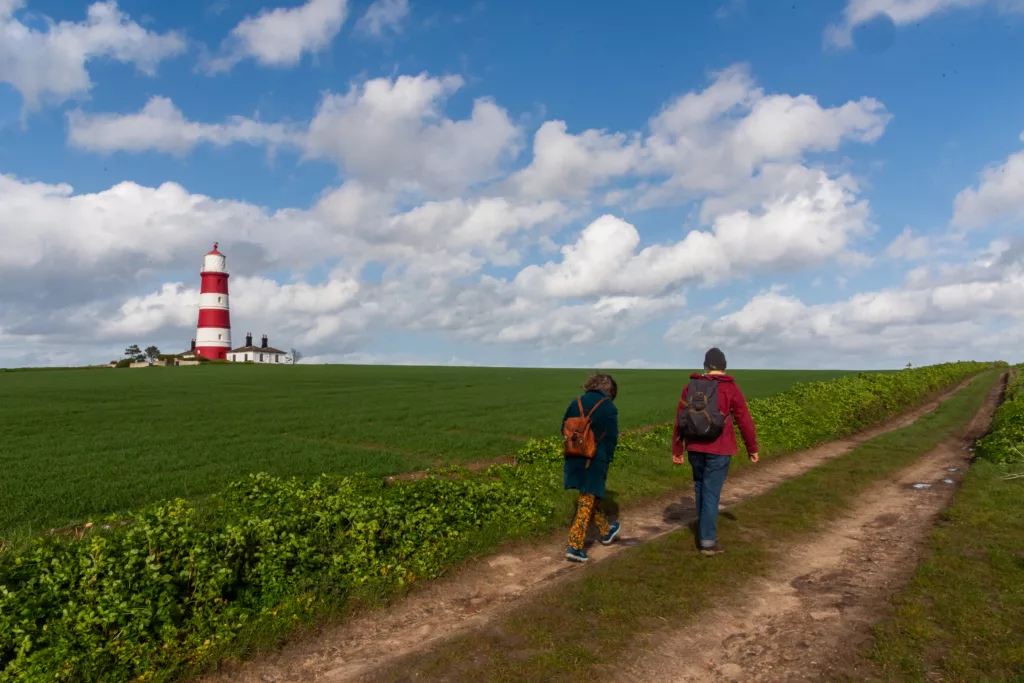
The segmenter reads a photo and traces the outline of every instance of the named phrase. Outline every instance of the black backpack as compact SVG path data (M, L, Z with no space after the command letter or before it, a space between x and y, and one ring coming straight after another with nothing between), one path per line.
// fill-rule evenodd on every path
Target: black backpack
M679 438L695 442L713 442L724 432L726 417L719 408L718 395L718 381L711 379L691 379L688 386L687 397L677 416Z

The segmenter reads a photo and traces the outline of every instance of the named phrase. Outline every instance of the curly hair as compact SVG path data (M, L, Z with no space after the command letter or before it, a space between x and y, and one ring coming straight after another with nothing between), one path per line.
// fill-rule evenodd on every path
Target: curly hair
M617 394L617 385L614 379L610 375L602 373L594 373L586 380L583 386L584 390L589 391L595 390L605 392L613 401Z

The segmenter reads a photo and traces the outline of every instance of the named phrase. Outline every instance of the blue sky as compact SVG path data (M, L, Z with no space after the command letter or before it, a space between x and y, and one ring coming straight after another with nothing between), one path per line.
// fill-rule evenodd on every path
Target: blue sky
M969 357L1020 360L1024 202L1024 93L1018 78L1024 52L1024 3L985 0L647 3L635 8L607 1L580 5L540 3L181 0L175 3L0 0L6 31L0 42L0 162L5 180L0 235L11 247L0 265L0 366L104 362L132 342L184 348L194 333L199 259L219 239L232 271L234 337L267 332L278 345L301 348L312 362L394 362L691 367L710 344L721 344L736 367L883 367Z

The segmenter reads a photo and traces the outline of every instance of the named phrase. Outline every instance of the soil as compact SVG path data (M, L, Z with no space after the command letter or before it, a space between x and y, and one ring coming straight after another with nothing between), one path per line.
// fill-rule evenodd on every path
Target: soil
M515 460L514 456L500 456L490 459L465 463L460 466L474 472L479 472L492 466L501 465L508 465L515 464ZM425 471L414 471L386 477L386 482L391 483L398 481L408 481L422 479L426 477L429 473Z
M479 628L508 614L512 609L558 580L569 579L583 568L564 559L566 539L563 532L542 542L517 544L496 555L469 562L451 576L424 584L389 608L360 614L343 623L287 644L279 651L260 655L243 664L232 663L200 680L204 683L289 683L308 682L337 683L363 680L402 657L430 647L450 637ZM765 461L729 477L720 503L723 509L760 494L823 463L848 453L860 444L882 434L909 425L965 386L969 381L885 423L848 438L827 443L813 449ZM691 490L624 510L619 516L624 526L620 541L609 547L593 544L587 548L591 563L604 561L629 548L657 538L696 520ZM942 488L935 486L918 497L925 499L944 494ZM904 531L905 523L891 529ZM914 498L914 494L904 491L905 497ZM751 626L743 633L754 633ZM964 460L958 452L956 462Z
M828 680L840 673L862 679L860 654L872 641L871 627L889 614L889 598L909 581L924 548L924 541L941 511L950 503L971 461L973 442L985 433L999 400L1002 386L997 385L963 434L949 440L889 480L876 485L859 497L851 511L805 542L786 548L787 561L765 578L748 583L727 605L701 614L699 625L653 636L645 643L638 643L635 662L612 673L611 680L651 683L718 682L771 682Z

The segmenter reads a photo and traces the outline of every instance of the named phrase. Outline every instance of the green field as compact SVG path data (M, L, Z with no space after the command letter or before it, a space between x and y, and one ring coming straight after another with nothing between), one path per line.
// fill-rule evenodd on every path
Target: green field
M588 373L584 370L354 366L215 366L134 370L95 369L0 373L0 535L48 528L174 496L198 497L220 489L231 480L258 470L278 475L348 474L360 471L385 475L441 464L454 464L511 454L528 438L556 434L563 410ZM621 428L628 429L670 420L687 372L622 370L616 372ZM839 371L738 371L734 373L748 398L765 397L799 382L825 380L847 374Z

